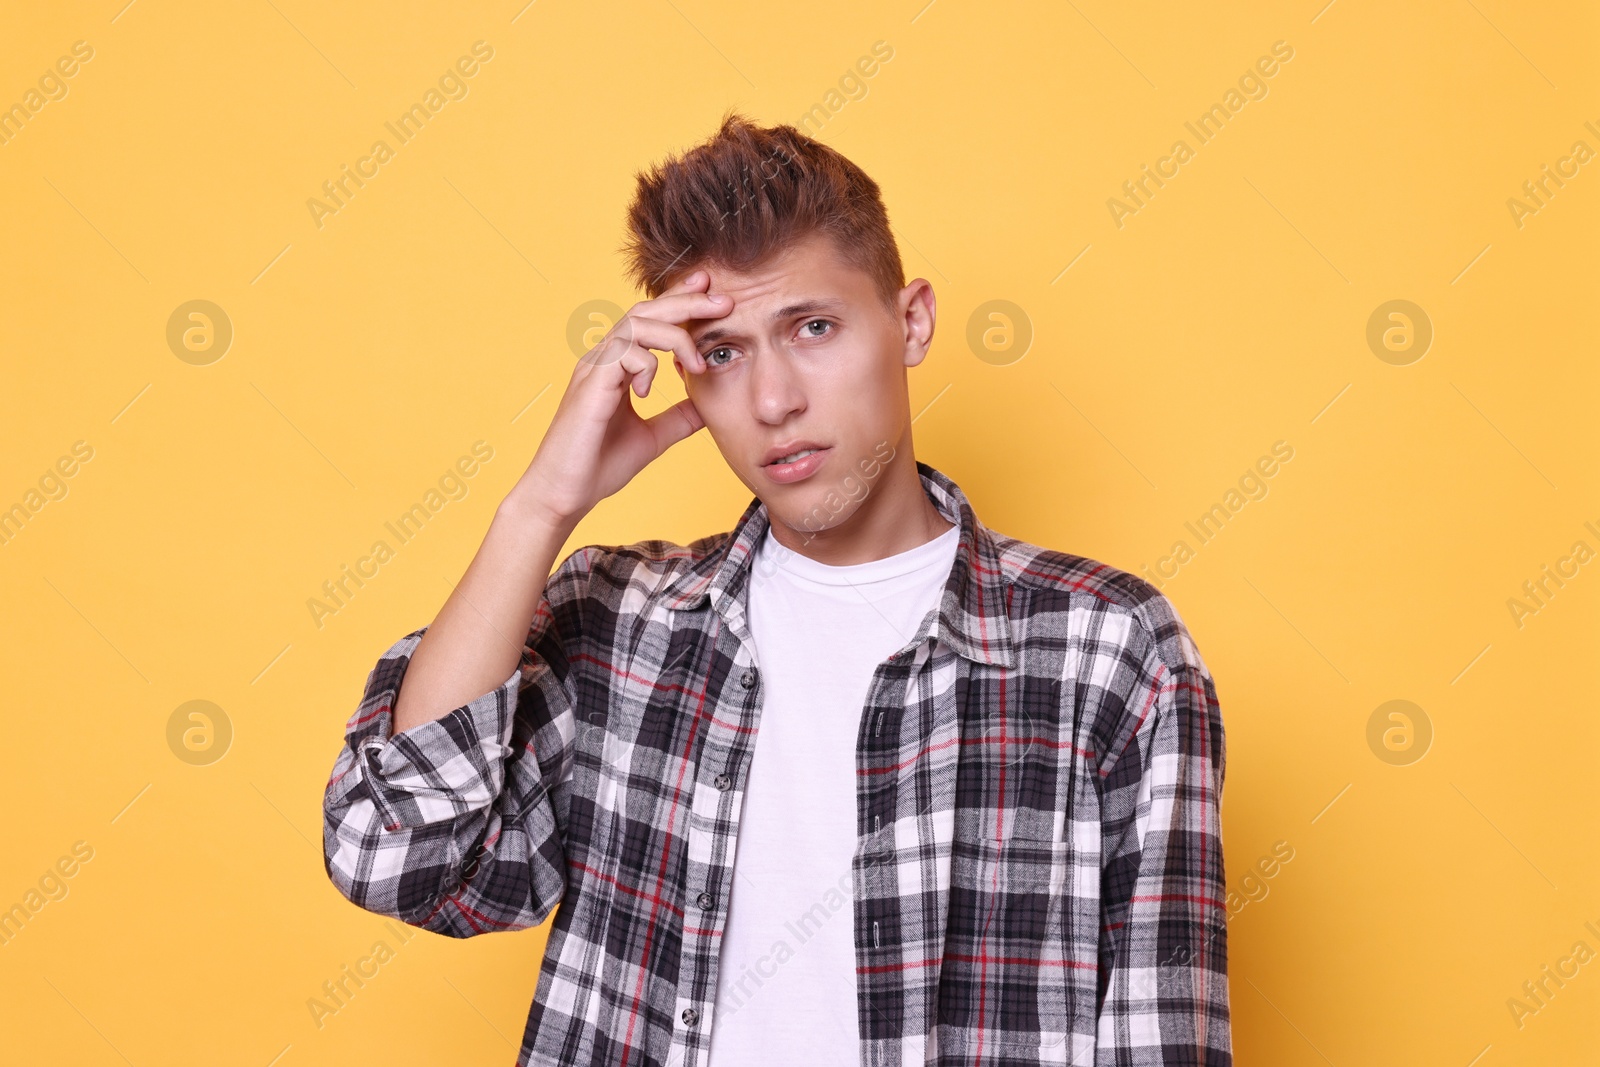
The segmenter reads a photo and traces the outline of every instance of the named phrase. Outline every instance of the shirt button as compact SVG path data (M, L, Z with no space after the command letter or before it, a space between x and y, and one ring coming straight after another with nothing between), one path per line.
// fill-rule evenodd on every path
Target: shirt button
M697 902L702 909L710 909L714 902L713 896L708 892L702 891L697 898Z
M716 775L714 782L715 786L720 790L726 790L730 788L732 783L731 777L726 773Z
M743 673L740 680L742 686L747 689L751 688L755 685L756 679L756 671L752 668L748 668Z
M697 1023L699 1016L698 1010L691 1008L685 1008L681 1014L681 1018L684 1024L688 1026L693 1026Z

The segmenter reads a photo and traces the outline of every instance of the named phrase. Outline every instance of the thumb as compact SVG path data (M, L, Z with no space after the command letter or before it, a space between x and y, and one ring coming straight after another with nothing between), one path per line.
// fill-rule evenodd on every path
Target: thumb
M704 422L691 400L686 398L644 421L650 431L658 454L704 427Z

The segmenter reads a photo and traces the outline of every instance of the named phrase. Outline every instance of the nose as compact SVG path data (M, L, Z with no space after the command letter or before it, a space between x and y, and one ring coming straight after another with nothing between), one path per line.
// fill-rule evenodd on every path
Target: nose
M790 353L780 346L768 344L760 348L751 362L750 372L747 376L751 404L757 420L772 425L780 425L792 415L804 411L806 405L803 385Z

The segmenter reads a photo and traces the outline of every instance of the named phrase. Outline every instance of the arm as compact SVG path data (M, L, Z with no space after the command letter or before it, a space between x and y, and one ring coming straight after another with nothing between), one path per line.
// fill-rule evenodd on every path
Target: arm
M575 731L574 700L567 655L582 634L581 608L587 595L590 551L575 552L551 575L551 562L583 516L671 446L704 426L688 398L647 419L637 415L627 394L647 395L659 362L654 350L673 351L686 375L704 372L704 360L679 322L727 315L732 301L707 296L709 273L697 270L653 300L640 302L579 361L532 463L499 509L480 550L432 624L395 642L372 671L324 794L324 858L327 874L346 897L363 908L454 937L538 925L565 893L565 853L551 795L570 779Z
M502 682L523 655L522 635L528 634L557 555L583 515L557 515L542 507L525 480L502 502L475 557L415 649L393 709L393 729L398 733L441 716Z
M1157 632L1166 639L1151 647L1123 710L1123 720L1101 766L1103 839L1100 1010L1095 1063L1104 1067L1141 1067L1174 1064L1232 1067L1225 896L1220 816L1225 754L1221 714L1212 680L1174 612Z
M360 907L453 937L541 924L565 892L565 855L550 793L569 780L576 722L568 658L587 584L589 549L572 553L548 580L510 676L466 703L401 732L393 733L392 713L427 627L407 635L386 651L368 677L361 703L350 721L324 797L325 870L341 893Z

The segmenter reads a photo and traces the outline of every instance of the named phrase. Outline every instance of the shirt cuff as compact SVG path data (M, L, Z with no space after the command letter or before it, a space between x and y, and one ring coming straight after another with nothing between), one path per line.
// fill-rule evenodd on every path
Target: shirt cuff
M381 814L384 830L391 831L442 822L491 807L501 790L523 670L521 662L502 684L442 716L393 735L393 707L411 656L423 630L398 641L382 658L370 677L359 714L347 725L346 740L360 764L371 798Z

